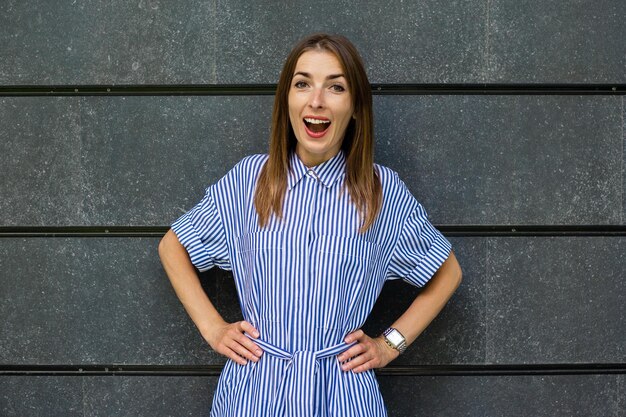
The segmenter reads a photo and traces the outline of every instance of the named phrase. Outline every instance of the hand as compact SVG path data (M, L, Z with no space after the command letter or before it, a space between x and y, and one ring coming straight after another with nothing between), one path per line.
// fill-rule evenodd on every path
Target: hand
M216 328L209 337L204 337L215 351L231 359L237 363L242 365L246 365L248 359L256 363L263 353L260 347L253 342L248 336L244 335L244 331L254 338L259 338L259 332L251 324L246 321L241 321L233 323L226 323Z
M351 370L355 373L358 373L377 368L381 368L385 366L399 355L398 351L390 347L384 340L382 336L371 338L359 329L345 337L345 343L350 343L357 341L358 343L339 355L338 360L345 363L342 364L342 370L347 371Z

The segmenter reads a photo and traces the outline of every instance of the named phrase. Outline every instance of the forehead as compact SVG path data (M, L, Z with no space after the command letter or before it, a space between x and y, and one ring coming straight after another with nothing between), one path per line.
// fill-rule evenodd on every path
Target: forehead
M324 50L310 50L305 52L299 57L295 68L294 73L301 72L307 73L313 75L326 75L331 74L335 75L344 73L343 67L334 53Z

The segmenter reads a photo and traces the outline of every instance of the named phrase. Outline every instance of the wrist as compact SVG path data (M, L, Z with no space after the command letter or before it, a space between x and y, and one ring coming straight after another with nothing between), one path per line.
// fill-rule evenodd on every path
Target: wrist
M405 338L396 328L390 327L384 331L382 336L384 340L388 347L398 352L398 355L404 353L407 347Z
M385 348L383 348L385 352L387 352L389 356L393 359L394 359L400 355L400 352L396 349L389 345L385 339L384 335L380 335L378 337L380 344Z
M206 322L199 326L198 325L198 329L203 337L211 346L214 340L212 340L216 335L216 334L220 328L227 327L228 323L222 319L223 320L217 320L210 322Z

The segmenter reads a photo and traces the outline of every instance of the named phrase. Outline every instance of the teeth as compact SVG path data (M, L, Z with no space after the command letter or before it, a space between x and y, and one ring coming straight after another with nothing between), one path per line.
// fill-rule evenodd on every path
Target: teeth
M312 124L319 124L330 123L330 121L328 120L324 120L309 118L304 118L305 121Z

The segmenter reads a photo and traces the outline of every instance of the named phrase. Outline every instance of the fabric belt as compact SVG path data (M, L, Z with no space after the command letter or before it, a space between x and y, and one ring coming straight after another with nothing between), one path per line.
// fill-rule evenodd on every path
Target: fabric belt
M338 355L357 343L355 342L348 344L344 342L315 351L302 350L291 353L260 339L255 339L246 335L263 349L264 353L285 361L285 366L283 370L283 377L278 386L274 400L270 407L270 416L280 417L284 416L313 417L316 411L315 406L316 378L319 366L319 360L332 357Z

